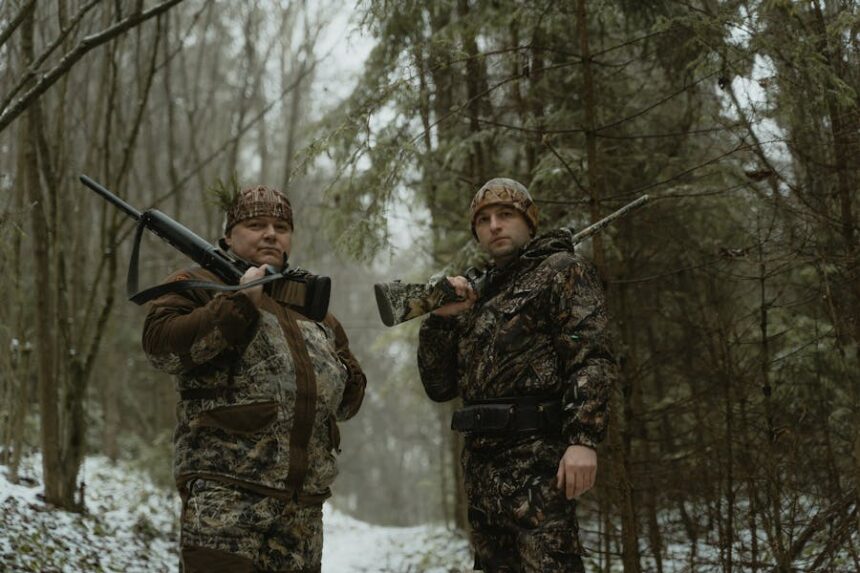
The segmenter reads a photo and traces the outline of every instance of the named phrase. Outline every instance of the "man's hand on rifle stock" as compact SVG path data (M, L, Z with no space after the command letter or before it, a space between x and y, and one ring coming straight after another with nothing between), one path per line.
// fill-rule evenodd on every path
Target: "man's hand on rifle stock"
M444 305L433 311L433 314L440 316L454 316L462 313L471 308L475 303L477 299L477 295L468 280L462 276L447 277L448 281L454 289L457 295L465 300Z

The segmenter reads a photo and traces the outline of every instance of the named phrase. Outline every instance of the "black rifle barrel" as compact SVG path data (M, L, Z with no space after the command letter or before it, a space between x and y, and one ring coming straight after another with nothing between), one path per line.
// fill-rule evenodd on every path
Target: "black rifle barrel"
M136 220L140 220L142 213L126 202L114 194L106 188L86 175L80 175L79 180L85 185L90 188L131 217Z

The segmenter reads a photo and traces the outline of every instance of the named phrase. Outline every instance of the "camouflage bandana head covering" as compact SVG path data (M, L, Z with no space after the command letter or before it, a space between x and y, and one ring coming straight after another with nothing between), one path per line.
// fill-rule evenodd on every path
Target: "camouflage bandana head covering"
M292 229L294 227L291 204L285 195L279 191L271 187L260 185L258 186L244 189L237 194L233 202L226 212L225 235L229 232L231 228L241 221L255 217L264 216L269 216L286 220Z
M522 213L530 227L532 236L536 233L538 225L538 210L525 186L511 178L495 178L486 182L475 195L470 206L471 229L473 236L477 241L477 235L475 229L475 220L478 212L485 207L496 204L503 204L512 206Z

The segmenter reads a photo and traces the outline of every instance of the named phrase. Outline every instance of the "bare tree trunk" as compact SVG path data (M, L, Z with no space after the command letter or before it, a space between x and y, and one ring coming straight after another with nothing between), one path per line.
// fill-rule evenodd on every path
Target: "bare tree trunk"
M69 470L77 474L83 455L83 401L94 360L98 353L108 321L113 312L117 262L116 247L118 227L117 213L113 212L111 217L114 221L106 234L107 246L103 251L108 259L108 277L105 287L107 293L85 355L72 365L72 399L69 404L70 420L70 449ZM158 17L149 62L139 71L138 82L140 86L137 100L138 104L133 117L130 131L123 139L122 157L114 180L118 188L124 187L124 181L128 178L132 163L132 159L143 122L157 68L157 58L164 30L162 17ZM113 461L119 457L119 451L116 436L119 425L117 379L111 375L104 380L105 429L106 433L105 452ZM85 330L81 332L82 343L90 333ZM142 37L137 38L138 45L143 42Z
M64 490L62 481L56 479L61 470L60 425L58 406L59 385L55 373L55 335L53 327L53 307L50 238L48 223L47 205L41 190L36 131L38 122L39 105L37 101L28 108L21 126L21 135L19 140L24 158L24 180L31 205L31 223L33 230L33 254L35 290L38 311L36 317L37 344L36 349L39 367L39 400L41 416L41 436L42 460L46 502L66 508L71 497L70 492ZM22 51L27 62L32 62L34 58L34 18L31 12L22 25Z
M286 121L285 130L286 143L284 153L284 163L282 179L282 189L288 189L294 166L295 154L299 136L297 131L304 90L302 79L306 71L305 65L306 59L302 59L296 77L300 83L295 88L290 95L289 112L283 115ZM290 76L287 72L286 49L281 54L282 61L281 65L282 71L282 86L288 86ZM292 30L292 24L288 24Z
M630 411L629 401L634 389L630 387L634 381L628 377L626 372L622 372L619 382L625 390L614 390L610 399L610 462L615 480L614 488L617 492L622 519L622 556L625 573L637 573L641 570L638 543L638 529L631 476L629 468L629 449L622 437L630 431L629 422L623 414ZM590 201L591 221L595 222L600 219L599 202L603 194L603 180L597 146L596 133L597 117L595 91L588 35L588 24L586 0L577 0L577 30L583 66L583 89L586 148ZM602 278L607 276L606 259L602 239L599 234L594 236L592 243L594 262Z
M765 456L765 489L771 517L764 522L769 525L767 535L777 568L780 573L785 573L791 570L791 565L784 534L781 505L784 495L779 459L779 447L776 442L777 438L777 424L775 408L772 397L773 389L771 384L770 365L771 357L768 313L769 309L766 284L767 270L761 237L758 244L759 265L759 284L760 306L759 310L760 348L760 379L763 396L767 430Z
M467 55L466 66L467 106L470 132L474 135L481 131L480 118L480 110L482 105L479 85L484 76L483 59L479 60L478 46L471 26L464 25L462 37L463 46ZM489 167L482 144L477 140L472 143L471 164L471 174L475 183L483 182L490 178ZM470 11L469 0L458 0L458 14L464 23L468 20Z
M602 533L600 541L600 560L602 567L599 569L604 573L611 573L612 569L614 551L613 550L613 537L611 533L613 529L612 522L612 496L609 491L609 488L604 488L607 493L600 496L599 502L602 519Z
M8 466L8 477L10 482L14 483L18 482L20 464L24 449L24 431L26 418L32 397L31 388L32 370L31 366L32 346L29 341L19 341L20 346L12 366L12 371L10 379L10 387L13 393L9 397L8 403L10 411L4 463Z
M732 377L728 372L723 372L722 376L725 439L725 453L723 457L723 465L725 472L725 482L724 497L726 509L719 514L725 519L720 531L720 551L723 562L723 570L727 573L732 573L734 564L735 516L735 482L734 453L733 442L735 438L735 422L733 412L733 404ZM723 342L728 347L728 340L724 338Z
M228 154L227 165L227 172L231 174L238 172L238 156L241 138L241 130L253 99L252 85L255 74L257 50L255 41L258 24L256 20L256 9L251 7L243 27L245 41L243 48L244 59L242 63L243 68L242 81L238 96L239 104L233 130L238 136L233 141Z
M590 196L590 212L592 223L600 220L600 201L603 194L603 178L597 146L597 137L596 133L597 121L596 98L588 34L588 21L586 0L577 0L577 32L579 39L583 70L583 89L586 153L588 164L588 173ZM592 239L594 261L599 270L605 273L606 265L602 236L599 232Z
M860 169L857 164L857 135L860 131L860 119L858 115L859 97L854 93L853 105L847 106L837 100L836 89L827 85L826 94L831 143L834 157L839 204L838 215L841 237L848 259L847 279L851 300L846 306L850 316L846 322L851 325L856 358L860 358L860 270L860 251L856 237L856 218L854 213ZM834 45L823 14L820 0L814 0L812 4L815 24L821 50L826 62L833 70L834 75L847 85L853 84L845 69L845 61L841 42L837 39ZM860 483L860 430L854 440L854 477L856 483ZM855 412L860 411L860 391L855 383L852 387L852 407ZM860 427L860 415L855 415L855 427Z
M30 389L32 345L25 324L25 310L24 296L21 233L13 232L10 251L11 262L4 275L10 278L10 291L5 297L11 304L6 305L9 314L0 318L11 327L13 335L8 361L3 360L4 367L7 371L3 386L4 398L3 402L8 410L2 438L4 446L0 462L8 466L8 478L10 482L17 483L19 469L23 446L24 423L31 397ZM25 195L27 191L26 184L16 184L14 188L13 212L19 216L25 213ZM27 170L26 146L21 145L16 156L16 172L20 182ZM23 122L19 132L19 141L23 142L26 137L26 130Z
M544 75L544 56L543 49L544 38L541 28L536 26L532 40L531 63L529 79L531 87L529 93L535 127L535 131L532 137L532 144L527 146L528 168L530 174L534 174L536 169L538 152L543 146L545 111L545 107L543 99L543 89L541 85Z
M469 532L468 513L468 501L465 493L462 468L460 461L460 454L463 446L462 437L457 433L450 431L449 422L451 414L459 405L459 400L447 403L444 408L446 418L440 431L446 442L446 447L450 453L451 465L454 506L454 521L456 528ZM455 81L449 52L431 43L428 50L430 84L434 85L432 112L436 119L443 117L450 113L454 100ZM441 31L450 24L451 12L446 10L430 7L430 24L433 31ZM425 184L430 188L427 194L428 206L435 220L443 220L443 216L438 211L442 208L439 204L432 179ZM455 135L447 131L447 126L437 125L437 139L441 145L447 144ZM441 255L442 233L438 231L434 233L433 250L434 257L438 260ZM427 145L432 140L429 131L425 134Z

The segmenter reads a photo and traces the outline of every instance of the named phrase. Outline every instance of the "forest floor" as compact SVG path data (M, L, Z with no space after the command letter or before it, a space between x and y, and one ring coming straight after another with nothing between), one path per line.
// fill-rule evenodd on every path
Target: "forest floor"
M145 476L121 463L115 464L102 457L89 457L84 466L86 514L69 513L49 507L41 499L41 461L37 455L22 462L19 484L10 484L6 478L6 468L0 465L0 571L57 573L98 572L144 573L178 571L177 544L179 499L173 492L158 488ZM470 555L467 541L455 533L439 526L385 527L365 523L336 510L327 504L324 509L325 534L322 573L469 571Z
M37 455L25 459L21 466L19 484L12 484L6 478L7 467L0 465L0 572L77 573L81 572L128 573L173 573L178 571L177 551L179 499L173 491L156 486L147 475L123 463L113 463L103 457L88 457L80 475L85 481L86 512L82 514L65 512L46 505L42 499L41 458ZM471 558L467 539L442 526L386 527L360 521L326 504L324 508L324 543L322 573L465 573L471 571ZM668 543L661 567L643 555L643 571L686 572L708 573L721 571L716 533L705 529L691 561L689 545ZM599 551L601 534L588 516L590 508L586 504L581 535L590 553L589 570L606 570ZM798 559L795 571L857 572L850 550L843 549L838 559L823 569L805 565L815 554ZM735 562L740 570L747 570L744 558L750 541L746 532L740 532ZM667 514L660 530L681 539L677 519ZM620 555L615 552L610 570L616 571L621 569ZM763 554L757 570L770 570L768 557Z

